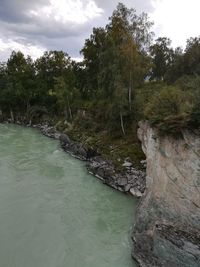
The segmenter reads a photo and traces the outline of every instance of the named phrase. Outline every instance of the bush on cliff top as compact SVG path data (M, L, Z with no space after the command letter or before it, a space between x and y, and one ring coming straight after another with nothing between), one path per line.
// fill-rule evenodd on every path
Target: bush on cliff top
M200 125L200 93L199 95L200 87L200 81L199 77L184 77L178 81L172 86L160 85L155 92L151 91L151 95L148 100L145 106L143 106L143 118L149 120L152 126L156 127L160 131L163 133L178 133L181 129L188 128L198 128Z

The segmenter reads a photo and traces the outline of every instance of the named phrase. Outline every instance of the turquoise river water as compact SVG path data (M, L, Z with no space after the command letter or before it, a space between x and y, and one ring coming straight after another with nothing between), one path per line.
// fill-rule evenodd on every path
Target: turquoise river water
M60 149L58 141L44 137L36 130L13 125L0 124L0 267L132 267L136 266L131 257L131 242L130 238L134 219L134 213L137 202L133 198L113 190L103 184L97 179L87 173L84 163L71 157Z

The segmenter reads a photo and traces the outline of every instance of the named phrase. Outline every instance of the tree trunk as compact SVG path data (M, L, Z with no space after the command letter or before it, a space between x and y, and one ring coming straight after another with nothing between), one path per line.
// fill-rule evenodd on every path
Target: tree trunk
M0 107L0 122L3 122L3 113Z
M132 100L131 102L132 94L132 76L131 71L130 69L129 83L128 98L129 104L129 108L131 112L131 104Z
M67 100L68 108L71 121L72 120L72 116L71 107L70 106L68 97L67 96Z
M29 99L26 103L26 107L27 115L30 108L30 104Z
M10 109L10 111L11 121L14 122L14 117L12 109Z
M65 105L64 110L65 119L68 120L68 116L67 107Z
M122 113L120 111L120 122L123 135L125 136L124 124L123 119Z
M29 120L29 123L30 127L32 122L31 121L31 116L29 116L30 114L30 104L29 100L27 100L26 105L26 119Z

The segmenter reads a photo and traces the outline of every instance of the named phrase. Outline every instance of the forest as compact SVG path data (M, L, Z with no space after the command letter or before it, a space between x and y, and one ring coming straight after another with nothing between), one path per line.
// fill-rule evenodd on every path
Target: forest
M46 118L59 128L73 133L74 138L80 138L84 136L99 136L95 141L103 139L122 140L129 146L130 135L136 131L138 121L147 120L162 134L169 133L176 134L185 128L198 129L200 125L200 37L193 37L187 40L186 49L172 47L170 38L164 37L155 38L154 34L151 29L153 24L145 13L140 14L134 9L130 9L119 3L113 13L105 27L95 28L89 38L85 40L85 44L80 52L84 60L80 62L73 61L65 51L47 51L39 58L34 61L30 56L25 56L21 51L13 51L8 60L0 63L0 108L2 117L10 117L12 121L23 120L34 122Z

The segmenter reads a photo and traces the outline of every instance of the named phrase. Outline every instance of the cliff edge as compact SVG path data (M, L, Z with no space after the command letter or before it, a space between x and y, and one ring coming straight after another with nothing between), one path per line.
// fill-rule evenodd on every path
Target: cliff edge
M151 267L155 266L172 267L200 267L200 136L190 131L186 130L182 132L182 136L177 137L167 136L162 137L157 134L156 130L151 128L147 122L140 122L138 132L138 136L142 144L142 149L146 155L147 165L146 192L140 203L137 213L137 218L133 235L134 247L133 252L133 256L138 262L140 266Z

